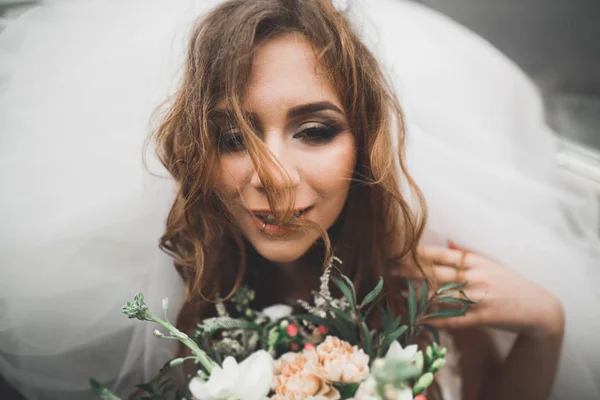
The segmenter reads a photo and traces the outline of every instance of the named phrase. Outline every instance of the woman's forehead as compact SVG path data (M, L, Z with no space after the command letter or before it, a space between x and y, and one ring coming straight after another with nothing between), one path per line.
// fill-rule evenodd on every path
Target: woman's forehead
M318 62L313 49L309 42L301 34L286 34L266 41L256 48L250 79L244 97L244 107L251 112L259 112L262 107L284 107L289 108L304 104L328 101L343 109L336 92L330 81L327 73Z

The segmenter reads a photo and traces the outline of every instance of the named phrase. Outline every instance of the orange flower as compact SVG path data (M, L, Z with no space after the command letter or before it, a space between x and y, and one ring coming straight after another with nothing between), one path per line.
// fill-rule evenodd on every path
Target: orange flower
M368 377L369 373L369 356L356 346L352 346L347 342L343 341L336 337L331 336L327 336L324 342L319 345L315 350L305 351L306 356L308 360L319 366L319 375L330 382L351 383L359 383Z
M335 400L340 399L340 394L330 383L320 377L319 373L319 366L312 363L301 353L285 353L275 364L275 374L274 382L275 395L270 399L275 400L298 400L302 399L323 400Z

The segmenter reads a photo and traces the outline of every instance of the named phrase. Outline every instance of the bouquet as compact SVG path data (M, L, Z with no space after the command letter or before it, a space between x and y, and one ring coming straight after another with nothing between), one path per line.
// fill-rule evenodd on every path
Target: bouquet
M425 281L417 292L411 280L407 279L408 293L405 297L408 319L403 325L401 316L394 315L389 306L379 304L382 297L383 279L363 298L359 300L352 281L338 270L339 259L333 257L321 277L319 290L314 292L312 302L298 301L306 313L293 315L291 306L275 305L262 310L254 310L250 306L255 294L249 287L241 287L229 300L216 303L217 316L202 320L192 338L179 330L167 320L168 299L163 299L164 320L151 313L140 293L121 310L130 318L154 322L164 329L154 331L155 337L181 341L191 352L192 356L170 360L152 383L139 385L145 399L248 400L297 400L301 399L324 400L350 399L359 400L384 400L425 399L426 390L433 382L434 376L445 364L446 349L441 347L438 331L426 322L430 318L463 316L469 305L475 303L461 290L468 283L453 283L441 287L431 294ZM197 374L191 378L185 391L175 390L168 379L162 379L167 370L181 364L189 358L197 365ZM434 342L423 351L410 341L424 329L430 332ZM89 382L102 399L115 400L119 398L92 378ZM378 309L380 320L377 329L369 326L369 315ZM330 291L332 282L343 296L334 299ZM451 308L440 308L444 304L452 304Z

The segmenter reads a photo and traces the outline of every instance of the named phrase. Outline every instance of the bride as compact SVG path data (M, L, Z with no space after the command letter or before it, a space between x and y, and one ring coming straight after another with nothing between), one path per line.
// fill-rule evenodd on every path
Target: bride
M92 375L125 394L134 384L148 379L176 351L153 338L149 326L130 323L118 310L136 292L144 292L151 308L160 308L160 299L167 296L181 327L192 326L202 311L201 296L231 290L238 278L280 290L262 290L264 304L304 296L329 250L341 257L348 272L365 285L378 275L409 274L418 279L432 276L439 283L456 280L458 264L474 298L486 292L485 300L464 318L442 323L457 368L440 379L443 398L546 398L551 391L554 398L596 398L599 374L597 316L587 310L598 304L596 262L600 247L591 233L589 197L567 193L555 181L550 162L555 139L544 125L540 101L530 82L510 63L474 35L418 5L379 0L345 7L325 1L289 1L262 2L232 1L207 14L216 4L143 2L70 4L33 10L9 26L0 37L9 76L2 103L3 208L0 346L0 374L28 398L90 398L86 379ZM174 94L155 117L153 125L160 163L148 153L148 173L139 157L153 108L169 93ZM363 43L368 44L387 71L406 114L406 122L375 58ZM193 30L187 53L182 48L193 19L202 13L207 18Z

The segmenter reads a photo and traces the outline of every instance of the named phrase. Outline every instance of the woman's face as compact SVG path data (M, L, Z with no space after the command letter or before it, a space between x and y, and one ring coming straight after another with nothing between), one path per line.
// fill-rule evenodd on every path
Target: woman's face
M289 34L266 41L257 48L249 84L243 104L263 142L287 172L295 192L295 210L302 218L317 224L325 230L331 227L339 215L347 198L355 164L355 142L341 104L323 71L319 67L309 43L301 35ZM264 189L248 154L240 144L240 131L223 123L220 129L219 147L221 152L218 188L229 200L228 204L235 223L246 238L264 258L277 263L288 263L299 259L320 236L316 229L296 230L268 223L270 211ZM221 110L227 115L227 110L221 106Z

